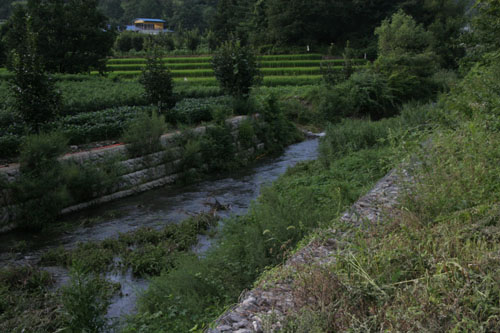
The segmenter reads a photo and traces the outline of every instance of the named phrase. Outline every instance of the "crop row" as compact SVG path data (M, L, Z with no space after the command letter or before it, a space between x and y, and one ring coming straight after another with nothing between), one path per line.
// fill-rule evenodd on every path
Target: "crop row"
M62 132L72 145L76 145L105 140L119 139L130 122L145 112L150 112L156 108L151 106L135 107L125 106L98 111L81 113L62 117L44 127L45 131L57 130ZM171 110L167 111L167 120L174 124L194 124L212 120L212 112L215 108L230 107L232 102L231 98L224 96L197 99L193 98L184 99ZM23 121L15 114L7 115L4 110L0 116L0 158L8 157L17 155L19 148L24 136L25 128Z
M338 66L343 64L344 60L340 59L333 60L318 60L278 61L265 61L259 62L260 68L294 68L299 67L303 68L308 67L319 67L328 64ZM171 70L184 70L207 69L211 69L213 65L209 62L202 63L177 63L167 64L167 67ZM112 64L107 66L109 71L125 71L140 70L145 67L145 64ZM367 62L363 59L356 59L351 62L358 65L362 65Z
M81 81L57 81L56 86L62 94L62 115L69 115L83 112L87 112L122 106L139 106L148 105L149 103L145 96L143 87L138 81L115 81L103 78L92 77L92 79ZM180 84L174 86L174 93L178 101L184 98L196 98L220 96L221 94L220 90L215 84L208 87ZM12 103L9 86L7 82L0 81L0 110L7 110Z
M318 54L297 54L295 55L284 55L262 56L258 57L258 60L263 61L273 61L296 60L322 60L322 55ZM197 63L210 62L212 58L211 56L195 56L191 57L174 57L162 58L167 63ZM115 58L108 60L108 64L135 64L146 63L146 58Z
M318 67L297 67L293 68L262 68L261 73L265 76L275 76L298 75L317 75L321 74L321 69ZM172 70L171 74L173 78L180 78L207 77L211 77L215 75L212 69L197 69L195 70ZM134 75L136 76L141 74L141 71L116 71L112 73L119 76L122 75ZM337 69L341 69L340 65Z

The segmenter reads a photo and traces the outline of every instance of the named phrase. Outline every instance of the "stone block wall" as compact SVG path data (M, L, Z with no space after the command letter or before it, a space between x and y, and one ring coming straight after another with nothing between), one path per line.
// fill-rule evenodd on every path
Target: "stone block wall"
M119 181L110 191L87 202L83 202L64 208L61 213L65 214L129 196L173 183L182 175L182 157L183 149L177 140L182 133L180 131L163 135L160 140L164 150L151 154L129 159L126 145L117 145L106 147L100 149L68 154L60 158L61 161L72 161L81 164L87 163L98 164L110 159L118 159L117 166L120 171ZM263 151L265 147L258 137L254 137L255 147L244 149L238 140L238 126L248 117L244 116L238 116L225 121L231 130L238 158L247 159L257 155ZM15 205L6 189L0 189L0 232L9 230L15 227ZM20 176L19 165L13 165L5 168L0 168L0 176L10 182L14 181ZM192 135L198 136L206 134L206 126L201 126L192 130ZM204 166L194 166L195 170Z

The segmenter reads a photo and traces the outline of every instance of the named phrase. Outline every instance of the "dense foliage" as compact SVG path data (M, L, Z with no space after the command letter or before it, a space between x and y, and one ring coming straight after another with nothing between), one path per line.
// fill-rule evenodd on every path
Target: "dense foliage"
M91 68L103 71L105 64L103 60L110 52L115 36L114 32L108 28L105 17L97 9L97 0L72 0L68 1L58 0L47 0L41 1L29 0L26 6L16 6L14 12L7 23L2 28L7 50L15 50L19 53L26 43L28 37L25 32L25 27L28 23L28 16L33 29L37 34L37 51L46 70L52 72L76 73L89 72Z
M12 52L12 66L14 74L11 89L14 99L14 106L32 130L37 131L42 124L54 119L59 112L61 104L61 98L60 94L56 89L52 80L45 72L38 52L37 43L37 36L34 32L30 21L25 29L26 39L27 44Z
M147 59L146 65L143 69L139 81L144 87L145 92L148 99L151 103L157 105L159 114L161 113L175 104L173 93L172 78L169 70L161 60L161 56L157 48L154 47L150 52Z
M259 82L259 71L253 51L248 47L242 46L240 41L228 41L223 43L214 56L212 62L215 76L222 90L234 97L239 98L246 98L248 95L252 86Z

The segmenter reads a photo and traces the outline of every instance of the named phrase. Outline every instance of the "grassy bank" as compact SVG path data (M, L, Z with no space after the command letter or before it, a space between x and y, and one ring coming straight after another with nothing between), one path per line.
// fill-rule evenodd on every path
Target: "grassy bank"
M302 240L318 228L330 227L333 221L392 167L390 142L391 134L398 138L413 125L407 118L416 119L409 114L422 111L422 107L413 107L405 112L406 116L380 123L360 120L346 121L330 128L322 146L334 149L344 146L344 142L335 141L333 133L343 132L345 138L355 130L364 135L365 143L358 143L334 156L322 152L322 160L302 163L291 169L271 186L264 189L248 214L225 221L216 246L201 258L191 255L180 258L177 268L153 279L151 285L139 302L140 313L129 322L126 332L170 331L175 332L200 331L205 328L228 306L236 302L242 290L252 287L255 280L267 269L283 262ZM385 127L386 131L377 131L374 138L369 136L376 128ZM360 131L359 124L364 125Z
M500 190L498 110L500 105L499 87L499 66L475 68L451 93L443 97L431 113L434 125L432 131L410 132L395 145L396 155L408 161L419 161L412 170L414 180L409 183L394 217L360 231L334 222L335 227L354 231L337 254L335 263L327 267L306 267L295 281L296 308L288 314L283 330L287 332L386 331L494 332L500 330L500 290L497 279L500 275L499 244L500 231L498 201Z

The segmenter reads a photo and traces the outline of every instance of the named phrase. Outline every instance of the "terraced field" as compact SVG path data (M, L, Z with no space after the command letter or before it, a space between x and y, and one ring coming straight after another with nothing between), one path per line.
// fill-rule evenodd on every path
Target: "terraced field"
M330 64L332 68L340 70L343 63L343 59L324 60L321 54L297 54L295 55L285 55L263 56L258 58L263 78L263 85L268 86L293 85L306 85L318 83L321 78L321 64ZM182 81L207 86L215 85L216 81L214 75L211 64L211 57L207 56L200 56L196 57L174 57L164 58L163 60L171 72L174 81ZM131 78L137 77L140 73L146 62L145 58L123 58L121 59L110 59L108 62L108 69L110 73L110 77ZM366 65L366 61L362 59L353 60L356 67L361 67Z

